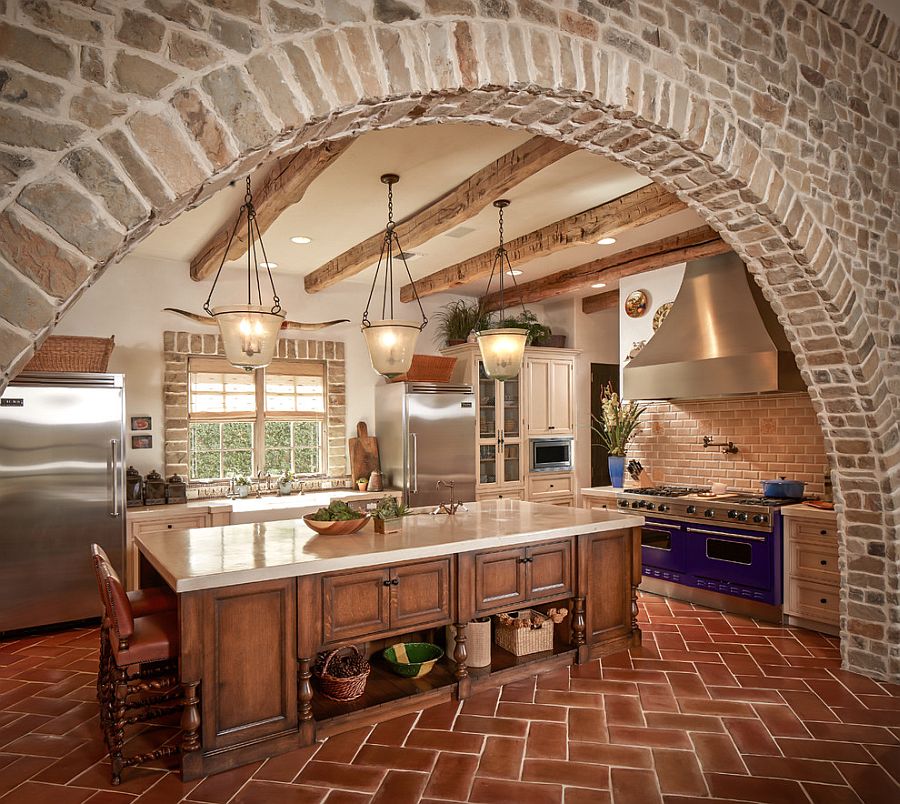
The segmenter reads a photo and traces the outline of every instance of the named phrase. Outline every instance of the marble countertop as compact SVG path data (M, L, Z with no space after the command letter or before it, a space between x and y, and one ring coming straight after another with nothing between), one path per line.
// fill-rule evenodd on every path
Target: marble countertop
M467 504L469 510L452 516L419 513L403 519L398 532L377 535L371 522L357 533L346 536L318 535L298 519L261 523L200 528L143 535L134 539L138 549L177 593L413 560L603 531L642 526L644 517L610 511L578 509L501 499Z

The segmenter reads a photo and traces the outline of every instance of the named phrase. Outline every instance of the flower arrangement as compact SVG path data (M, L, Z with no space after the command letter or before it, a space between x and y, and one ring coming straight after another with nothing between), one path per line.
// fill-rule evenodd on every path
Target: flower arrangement
M623 404L609 382L603 389L601 397L601 417L592 416L593 421L592 429L608 452L610 456L624 457L629 443L638 434L640 427L639 419L647 408L632 401Z

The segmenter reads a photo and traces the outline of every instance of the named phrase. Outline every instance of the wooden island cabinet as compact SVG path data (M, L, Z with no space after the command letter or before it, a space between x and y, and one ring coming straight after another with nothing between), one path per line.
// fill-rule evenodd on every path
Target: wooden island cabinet
M181 764L185 780L214 773L311 744L315 739L467 695L471 692L623 649L639 642L636 597L640 574L640 517L611 511L589 511L510 500L479 502L453 516L420 514L405 518L398 533L379 535L368 525L356 535L317 536L300 520L193 529L179 533L138 535L141 585L167 583L178 594L181 641L179 670L187 702L183 719L187 738ZM494 645L489 667L467 667L466 628L471 619L527 608L547 609L552 606L569 608L570 616L556 628L554 648L543 653L517 657ZM318 692L312 673L320 653L353 645L370 657L372 670L363 696L351 702L332 701ZM393 674L379 654L394 642L420 640L443 644L446 655L427 676L410 680ZM445 644L445 625L455 625L455 638Z

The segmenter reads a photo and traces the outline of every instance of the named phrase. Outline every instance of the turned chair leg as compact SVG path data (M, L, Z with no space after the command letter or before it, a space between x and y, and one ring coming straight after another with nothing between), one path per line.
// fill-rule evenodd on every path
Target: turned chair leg
M126 704L128 692L127 673L123 668L115 667L112 674L114 687L108 743L112 769L112 785L119 785L121 781L121 773L125 766L124 759L124 752L126 717Z

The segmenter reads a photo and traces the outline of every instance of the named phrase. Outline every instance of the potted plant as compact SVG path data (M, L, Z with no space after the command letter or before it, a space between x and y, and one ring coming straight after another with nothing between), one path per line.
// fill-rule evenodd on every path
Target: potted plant
M368 482L369 482L367 477L359 477L356 482L359 492L365 492L368 487Z
M478 300L468 301L464 299L458 299L445 305L435 314L434 319L437 323L437 333L441 340L448 346L465 343L471 332L479 330L487 324L488 315L480 312L480 305Z
M289 470L285 470L278 479L278 494L281 496L289 496L293 490L294 473Z
M410 515L411 511L402 503L396 498L392 496L386 496L379 501L373 514L373 519L376 532L382 534L394 532L399 529L399 520L404 517Z
M628 444L639 433L639 421L646 408L632 401L623 404L609 382L604 388L601 397L601 417L592 416L592 430L609 453L608 462L612 487L622 488L624 484L624 473L625 457Z
M250 482L247 477L242 474L238 474L233 477L233 482L236 495L241 498L245 498L249 496L250 492Z
M498 323L496 328L520 328L528 330L527 345L536 345L536 343L544 341L552 336L552 330L547 326L539 322L535 314L529 310L524 310L523 312L514 317L505 318Z

